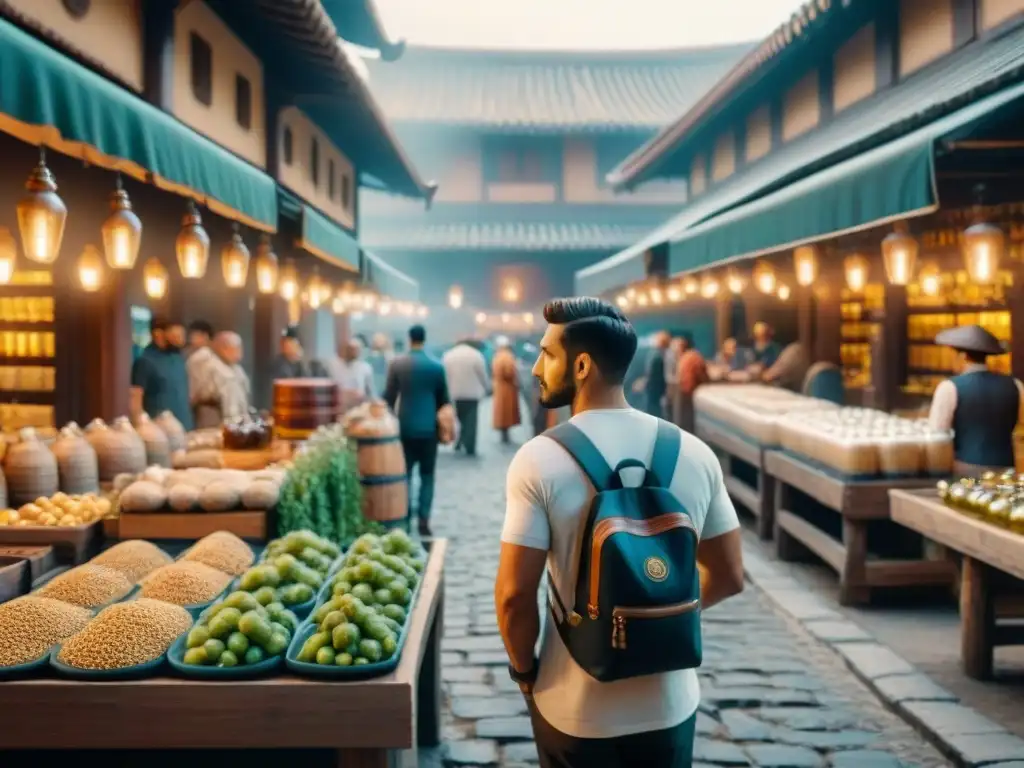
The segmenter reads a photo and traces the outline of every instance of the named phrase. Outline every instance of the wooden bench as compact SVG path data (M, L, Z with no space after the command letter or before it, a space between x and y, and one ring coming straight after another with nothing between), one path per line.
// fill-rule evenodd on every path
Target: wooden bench
M1020 597L1021 589L1004 588L995 577L1002 573L1019 580L1024 580L1024 536L996 527L947 507L939 501L934 491L909 491L895 490L890 493L891 519L962 555L960 574L961 656L964 673L975 679L990 679L993 672L993 654L995 646L1024 645L1024 626L1003 624L1000 618L1024 618Z
M417 766L416 746L439 746L441 733L441 675L440 646L443 633L443 572L447 541L433 540L418 599L409 617L408 635L397 670L386 676L359 681L335 682L299 678L285 671L275 677L249 681L212 682L165 677L137 681L85 682L51 678L0 682L0 712L4 712L4 723L0 730L0 750L26 749L119 750L325 749L335 752L337 765L349 768L393 768L403 762ZM40 717L40 713L66 712L62 717Z
M715 449L721 459L726 488L731 498L750 511L757 520L758 535L763 540L769 540L773 534L775 493L773 478L765 473L763 463L765 449L710 419L696 414L696 435ZM753 466L758 474L756 485L752 485L732 473L732 459L737 459Z
M893 488L919 489L932 483L927 478L862 480L843 480L781 451L771 450L764 454L764 474L774 478L774 533L777 556L785 561L798 559L801 545L819 557L840 576L839 602L843 605L859 605L869 603L871 588L915 586L950 585L955 577L955 567L946 560L897 559L873 559L868 550L868 523L890 519L888 491ZM795 512L792 492L796 489L842 517L842 539L836 539Z

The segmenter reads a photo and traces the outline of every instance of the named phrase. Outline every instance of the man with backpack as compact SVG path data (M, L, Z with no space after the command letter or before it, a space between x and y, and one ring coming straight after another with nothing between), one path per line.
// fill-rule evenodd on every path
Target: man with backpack
M738 523L716 456L701 440L664 421L628 407L622 383L637 346L635 330L619 309L598 299L579 297L552 301L543 310L548 324L532 374L540 380L542 404L549 409L571 405L572 419L529 441L518 451L507 473L507 507L495 593L498 622L510 659L509 674L527 696L541 768L601 768L605 766L679 768L691 765L696 714L700 696L696 669L701 663L700 611L743 590L743 568ZM543 579L547 586L548 613L538 659L534 653L541 627L536 595Z

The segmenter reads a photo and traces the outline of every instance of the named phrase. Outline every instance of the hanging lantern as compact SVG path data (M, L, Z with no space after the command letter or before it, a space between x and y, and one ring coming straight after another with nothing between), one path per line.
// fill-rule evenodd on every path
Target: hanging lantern
M1006 237L1002 230L984 220L983 204L985 189L984 185L978 185L974 191L976 199L974 218L974 223L963 232L962 247L966 270L970 281L980 286L994 283L998 273L999 265L1006 249Z
M342 295L336 295L332 301L332 311L336 314L340 315L345 313L347 309L347 305L345 299Z
M377 306L378 298L373 292L367 291L362 295L361 300L363 309L367 311L372 311Z
M104 265L98 249L93 245L86 245L78 261L77 265L81 287L88 292L96 292L101 288L103 279Z
M700 289L700 285L695 277L686 277L683 282L683 290L686 295L696 295Z
M734 268L730 268L727 273L726 280L726 286L731 293L738 295L745 289L747 282L746 276L738 269Z
M263 234L260 238L254 263L255 264L256 280L258 291L263 294L271 294L275 292L278 283L279 271L278 259L273 250L269 234Z
M534 322L534 318L533 314L528 312L529 313L524 313L523 318L524 323L528 326L532 327Z
M278 286L281 296L287 301L291 301L297 297L299 293L299 282L297 270L292 260L288 258L280 271Z
M794 268L797 284L804 287L812 285L817 280L819 272L819 258L817 246L806 245L794 248Z
M942 286L942 277L940 267L933 261L926 261L922 266L919 273L918 280L920 289L923 294L930 297L934 297L938 295Z
M239 226L237 222L233 224L233 232L231 238L221 251L221 262L224 281L229 288L243 288L246 283L250 258L250 253L241 236Z
M141 222L133 210L127 193L123 188L120 173L116 177L115 191L111 194L110 203L111 213L101 226L102 240L107 263L112 269L129 270L133 268L136 262L141 244L142 226Z
M681 289L678 285L673 285L668 289L667 294L668 300L671 302L676 303L682 300L683 296L683 293Z
M894 231L885 237L881 244L882 256L888 282L892 285L907 286L912 280L919 250L918 242L909 232L905 223L901 222L895 225Z
M519 302L522 297L522 286L519 280L515 278L509 278L504 281L501 292L502 299L507 303L513 304Z
M475 317L475 321L478 325L482 325L486 322L487 318L486 314L482 312L478 312Z
M312 275L307 286L307 302L312 309L318 309L323 302L324 298L325 288L324 282L320 277L318 269L314 267Z
M719 283L712 275L708 275L702 279L700 286L700 292L702 297L708 299L715 298L719 291Z
M13 278L16 262L17 247L14 238L9 229L5 227L0 227L0 285L5 285L10 283Z
M641 293L637 295L636 302L638 306L643 307L648 306L649 302L648 297L646 293Z
M463 302L463 293L461 287L455 285L450 288L448 295L448 304L453 309L461 309Z
M754 267L753 274L753 280L758 290L765 294L771 294L775 292L777 281L774 269L767 261L757 261Z
M201 216L194 202L190 200L187 204L187 210L175 242L175 249L180 272L185 279L202 279L205 275L209 257L210 239L202 224Z
M855 293L861 293L865 289L867 282L869 270L869 264L866 258L859 254L854 254L847 257L844 261L844 267L845 277L849 290Z
M629 287L626 292L626 296L629 301L635 300L637 292L635 287Z
M663 301L663 294L660 288L655 287L650 290L649 296L651 303L655 305L661 305Z
M390 314L392 310L392 306L390 302L386 301L382 301L379 305L378 312L381 316L386 316Z
M152 257L144 264L143 271L144 288L148 297L155 300L162 299L166 294L168 286L168 273L166 269L157 258Z
M629 299L624 294L620 294L616 299L617 305L622 309L628 308L629 304Z
M782 301L786 301L790 298L791 292L789 286L785 284L780 284L777 289L777 294L778 298Z
M30 175L25 185L26 194L17 205L17 218L22 241L22 250L28 260L43 264L52 264L59 255L67 217L67 208L57 193L57 187L53 174L45 163L45 150L41 147L39 162Z

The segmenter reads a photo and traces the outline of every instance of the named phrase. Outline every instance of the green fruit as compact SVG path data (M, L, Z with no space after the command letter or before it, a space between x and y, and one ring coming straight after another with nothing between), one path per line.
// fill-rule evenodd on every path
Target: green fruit
M247 592L254 592L259 589L266 586L275 587L279 585L283 574L273 565L264 564L255 566L244 573L240 579L239 584L240 588Z
M289 639L288 635L275 631L272 635L270 640L264 646L266 653L271 656L275 656L285 652L289 644Z
M192 647L185 652L183 659L184 663L188 665L203 665L207 663L208 659L205 649L202 647Z
M239 609L231 607L225 607L219 611L209 624L211 636L222 638L228 635L237 628L242 613ZM228 628L226 632L221 629L224 627Z
M383 620L369 620L363 628L363 634L367 637L381 642L386 638L395 636L392 631Z
M371 607L375 614L383 616L384 604L376 603Z
M193 649L200 647L210 638L210 634L208 628L203 626L196 626L191 629L186 640L186 648Z
M225 607L235 608L243 613L249 610L256 610L261 605L254 595L246 591L234 591L223 601Z
M342 582L354 583L358 580L355 568L351 567L345 567L340 570L334 578L335 583Z
M368 560L359 564L355 570L358 582L372 583L380 565Z
M286 605L297 605L310 601L314 596L314 591L313 587L305 583L296 583L279 589L278 594L280 601Z
M211 660L218 660L224 652L226 648L225 643L218 639L212 638L204 643L203 648L205 651L207 658Z
M352 596L357 598L364 603L371 603L374 599L374 592L370 584L366 583L358 583L352 588L351 592Z
M283 554L274 558L273 564L279 572L282 577L286 578L290 577L291 570L299 563L296 557L290 554Z
M235 653L229 650L225 650L221 655L217 664L220 667L233 667L238 665L238 659Z
M405 609L402 606L394 604L384 605L383 612L384 616L391 619L400 625L405 623L407 616Z
M344 623L338 625L333 628L331 635L332 644L335 649L340 651L349 647L354 644L358 643L361 637L361 633L358 627L350 623Z
M336 581L332 588L332 594L336 596L352 592L353 586L349 581Z
M332 631L337 626L346 622L347 618L342 611L333 611L329 614L328 614L320 624L320 631Z
M250 642L246 635L239 631L235 631L229 636L226 644L228 650L232 651L236 656L240 657L244 655L250 646Z
M317 632L310 636L304 643L298 654L298 660L302 662L311 663L315 663L316 655L320 648L330 644L331 640L331 634L326 632Z
M317 651L316 658L316 663L323 665L334 665L336 655L334 649L328 646L324 646Z
M382 619L386 626L388 626L396 636L400 634L402 630L402 624L395 620L387 616L383 616Z
M358 657L354 659L353 664L356 666L367 665L370 663L368 659L363 657Z
M344 611L345 599L351 596L341 596L333 597L325 603L319 606L312 615L313 620L317 623L322 622L325 617L330 613L336 610L340 610Z
M249 647L244 656L244 663L247 665L252 665L257 664L265 660L265 652L258 646L254 645Z
M265 647L269 641L272 635L272 628L269 622L258 614L256 611L249 611L241 617L238 623L238 629L252 642Z
M377 641L373 639L364 639L359 642L359 651L361 655L372 662L376 662L380 661L382 654L381 644Z
M279 624L289 631L293 635L299 624L298 616L290 610L286 610L278 614L273 620L273 622Z
M288 628L281 624L276 622L270 622L272 633L281 635L285 636L288 641L291 637L291 633Z
M384 564L384 560L388 557L383 551L378 549L374 549L367 553L366 556L367 559Z
M351 666L353 662L353 656L349 653L344 652L336 654L335 663L338 666Z
M392 657L397 650L397 641L394 636L390 636L381 641L382 657L388 659Z
M265 606L273 603L277 601L277 591L272 587L266 586L256 590L253 594L254 599L261 605Z
M393 597L392 592L388 589L381 588L376 590L374 593L374 602L375 602L381 605L386 605L395 601Z

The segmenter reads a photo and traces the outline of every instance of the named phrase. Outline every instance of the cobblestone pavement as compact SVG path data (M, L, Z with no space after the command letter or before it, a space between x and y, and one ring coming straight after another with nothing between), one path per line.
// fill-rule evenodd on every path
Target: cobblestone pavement
M782 617L752 585L744 594L708 612L705 618L704 663L700 673L704 699L698 716L695 766L763 766L767 768L870 768L949 765L901 719L884 709L831 650ZM444 452L439 461L434 518L434 532L452 542L446 570L445 629L443 647L445 719L443 747L435 754L420 754L420 766L502 766L512 768L535 765L537 759L524 702L504 670L507 660L497 628L492 595L503 509L505 469L516 448L500 446L488 431L482 430L483 444L476 460ZM481 421L489 420L489 408L481 408Z

